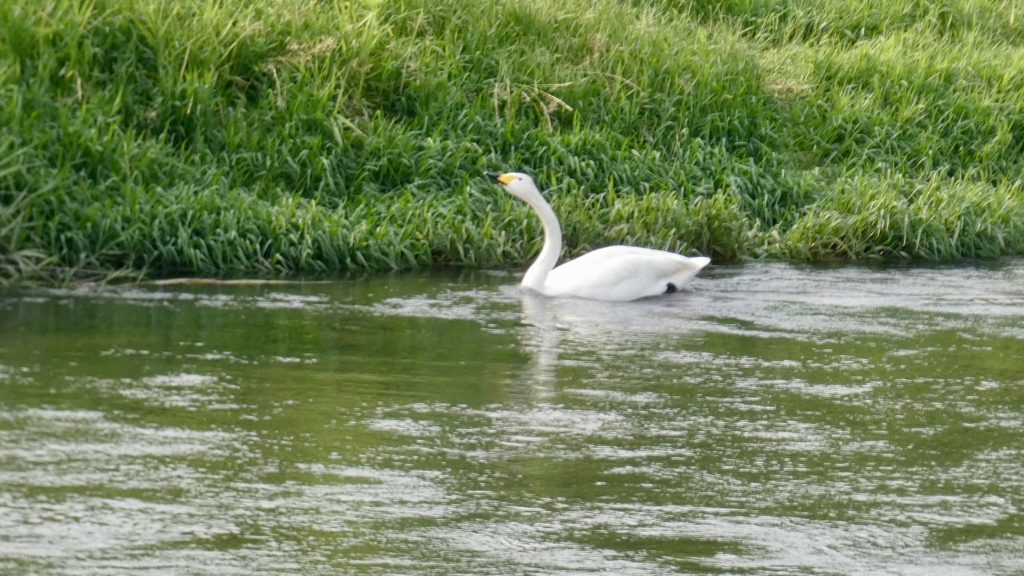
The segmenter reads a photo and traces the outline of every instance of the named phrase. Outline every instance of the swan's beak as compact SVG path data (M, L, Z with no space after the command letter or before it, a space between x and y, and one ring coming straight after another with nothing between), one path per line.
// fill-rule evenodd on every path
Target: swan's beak
M503 185L506 185L511 182L514 178L511 174L501 174L494 172L485 172L485 175L499 183Z

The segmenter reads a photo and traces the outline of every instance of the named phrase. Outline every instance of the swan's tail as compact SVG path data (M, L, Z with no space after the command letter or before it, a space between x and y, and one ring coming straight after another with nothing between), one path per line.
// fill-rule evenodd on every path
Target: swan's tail
M709 257L701 256L699 257L689 257L689 260L697 272L709 264L711 261Z
M710 258L701 256L702 257L690 257L686 258L685 264L670 278L665 288L665 292L674 292L678 289L685 283L695 276L706 266L710 263Z

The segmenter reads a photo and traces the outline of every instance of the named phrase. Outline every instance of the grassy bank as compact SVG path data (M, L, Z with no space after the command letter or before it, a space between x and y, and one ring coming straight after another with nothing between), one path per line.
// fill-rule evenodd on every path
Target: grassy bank
M721 2L579 0L484 3L465 0L314 2L207 0L0 0L0 278L46 269L262 273L456 264L497 265L524 262L539 249L539 223L482 177L482 170L526 170L535 175L564 221L568 253L618 241L710 255L718 261L755 257L810 259L906 258L940 260L1024 253L1024 9L1013 2L945 1L764 0Z

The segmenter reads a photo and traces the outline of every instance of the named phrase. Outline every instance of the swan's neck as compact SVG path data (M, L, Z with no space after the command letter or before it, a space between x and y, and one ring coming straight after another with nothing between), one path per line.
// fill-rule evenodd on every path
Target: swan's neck
M560 226L556 215L551 207L538 192L536 194L524 199L535 211L542 222L544 233L544 244L539 256L527 271L521 283L525 287L544 293L544 287L549 272L553 269L559 258L562 244L562 238Z

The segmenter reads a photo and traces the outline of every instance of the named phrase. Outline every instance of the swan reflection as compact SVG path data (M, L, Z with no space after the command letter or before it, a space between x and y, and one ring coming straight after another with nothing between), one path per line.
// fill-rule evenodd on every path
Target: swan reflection
M549 298L524 289L521 293L521 319L520 338L522 349L532 356L514 388L520 392L515 395L525 402L549 402L557 393L558 367L566 363L566 357L571 357L573 365L586 364L591 357L596 362L605 362L611 358L642 355L660 347L664 340L692 335L694 329L689 326L700 308L688 300L689 292L665 298L641 300L627 303L598 301L576 298Z

